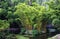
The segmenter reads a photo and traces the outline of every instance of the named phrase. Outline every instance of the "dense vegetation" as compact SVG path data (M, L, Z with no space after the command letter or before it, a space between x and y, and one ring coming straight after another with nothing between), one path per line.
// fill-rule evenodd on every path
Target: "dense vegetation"
M57 29L60 30L60 0L54 1L54 0L51 1L46 3L48 5L48 8L46 8L45 6L41 6L41 5L34 3L35 1L33 0L32 5L27 4L28 2L27 0L25 1L24 0L23 1L21 0L19 1L19 0L16 0L11 2L11 0L10 1L7 1L7 0L2 0L0 1L0 32L2 32L2 30L4 31L4 30L9 29L12 23L12 26L20 26L21 29L23 27L23 29L21 31L23 31L22 33L26 30L28 29L26 27L28 27L29 28L32 27L33 32L32 32L33 34L37 34L38 31L41 32L42 31L42 25L43 25L43 23L46 23L47 26L48 24L52 24L52 26L54 26L54 28L56 28ZM15 23L16 25L13 25ZM27 26L30 26L30 27ZM21 26L23 26L21 27ZM38 28L39 28L39 29ZM37 29L38 29L38 30Z

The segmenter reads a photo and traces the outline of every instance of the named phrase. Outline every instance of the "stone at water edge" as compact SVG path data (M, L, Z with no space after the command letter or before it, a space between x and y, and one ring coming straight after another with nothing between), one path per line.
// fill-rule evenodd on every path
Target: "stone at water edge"
M60 39L60 34L58 34L52 37L50 38L53 39Z
M60 39L60 34L58 34L57 39Z

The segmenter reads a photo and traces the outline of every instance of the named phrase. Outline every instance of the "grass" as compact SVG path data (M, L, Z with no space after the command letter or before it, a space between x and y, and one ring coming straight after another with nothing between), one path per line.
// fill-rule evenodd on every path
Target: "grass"
M17 39L30 39L21 35L16 35Z
M49 38L47 39L51 39L53 38Z

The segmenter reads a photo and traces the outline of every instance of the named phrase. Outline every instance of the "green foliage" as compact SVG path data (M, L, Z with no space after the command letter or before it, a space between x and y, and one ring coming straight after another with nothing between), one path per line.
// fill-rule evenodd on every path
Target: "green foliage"
M36 23L37 25L36 26L40 26L41 22L40 21L40 15L41 17L42 18L41 14L42 16L42 12L43 14L46 10L45 9L45 7L43 7L39 5L38 6L35 2L33 5L34 6L30 6L22 3L23 4L18 4L16 7L17 9L15 13L14 14L18 16L19 16L19 17L21 21L24 26L34 26ZM36 6L37 6L37 7L36 8ZM34 20L35 20L35 21L34 22ZM43 11L43 10L44 10L44 11Z
M38 31L39 30L32 30L32 34L33 36L37 36L39 34Z
M58 19L54 19L52 22L53 26L58 29L60 29L60 20Z
M9 3L8 0L1 0L0 4L1 6L0 6L0 29L3 29L3 30L9 28L10 25L9 22L8 22L9 20L8 19L14 19L16 16L14 17L13 13L15 10L14 6L10 6L10 5ZM11 21L11 20L10 21Z
M1 8L0 9L0 15L2 15L6 13L6 10Z
M0 8L0 19L1 19L6 18L7 14L5 9ZM4 18L2 18L2 17L3 17Z
M6 17L9 19L14 19L18 17L19 16L14 15L12 11L8 11L8 13Z
M55 1L53 0L49 2L48 3L48 4L51 9L56 9L54 10L60 9L59 5L60 7L60 1L58 0ZM53 5L53 6L52 7L52 5Z
M33 11L33 8L31 8L30 6L24 4L20 4L17 6L17 10L16 11L15 14L17 14L20 18L21 21L23 21L24 24L23 25L26 23L26 24L29 24L29 26L32 21L30 20L34 18L33 14L34 12L33 13L31 11ZM31 22L29 23L29 21ZM27 8L27 7L29 7ZM28 12L30 12L28 13ZM25 7L24 6L25 6ZM30 11L31 10L31 11ZM32 17L33 17L33 18Z
M8 6L8 2L4 1L1 1L0 3L2 8L5 8L5 10Z
M17 37L13 34L9 34L11 35L7 35L6 38L7 39L17 39Z
M25 31L27 31L23 28L21 28L21 33L19 34L25 34Z
M0 29L4 29L2 30L9 28L9 23L8 22L4 20L0 20Z
M59 19L54 19L52 23L53 24L57 26L58 26L58 25L60 21Z
M49 12L50 14L51 12L50 20L51 18L51 23L55 28L60 29L60 3L59 5L60 1L58 0L55 1L53 0L49 2L48 1L49 9L50 7Z
M33 26L35 30L37 28L37 26L41 27L41 24L47 22L48 24L52 24L54 26L59 29L60 27L59 26L60 26L60 0L55 1L53 0L47 3L49 7L47 11L45 7L35 3L32 3L32 6L30 6L24 3L21 3L21 2L28 2L28 0L26 0L24 1L24 0L12 0L13 4L16 2L19 5L16 5L16 6L10 6L9 3L7 0L5 1L4 0L0 2L0 5L1 5L0 7L2 7L0 8L0 20L1 22L0 23L1 25L0 25L0 28L4 28L4 29L7 28L9 26L9 23L8 22L10 22L10 23L14 21L17 22L19 24L20 20L23 26ZM35 0L32 0L33 2L35 2ZM7 21L5 21L7 19ZM19 22L17 20L19 20ZM3 19L3 18L5 18ZM7 21L9 21L7 22ZM19 3L20 2L20 3ZM18 3L19 3L19 4ZM6 26L6 27L5 26ZM22 31L23 32L23 31ZM35 31L34 32L35 32Z
M1 4L0 8L1 6L0 11L0 19L5 20L11 18L12 18L12 14L15 10L14 6L10 6L9 2L6 0L2 0L0 3ZM9 16L10 13L11 16ZM9 11L10 11L10 12L9 13Z

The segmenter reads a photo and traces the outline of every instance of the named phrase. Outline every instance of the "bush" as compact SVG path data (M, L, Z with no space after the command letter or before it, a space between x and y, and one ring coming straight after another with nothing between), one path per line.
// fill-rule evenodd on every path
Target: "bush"
M5 20L0 20L0 31L2 29L3 30L9 28L9 22L8 22Z
M6 20L7 13L5 12L8 12L4 9L0 8L0 19L4 20L5 18Z
M39 34L38 30L32 30L32 35L34 36L38 36Z
M34 2L33 6L25 5L27 4L23 3L21 5L21 3L17 5L16 8L17 9L15 13L14 14L18 16L19 16L19 18L23 26L35 26L36 23L36 26L41 26L41 22L42 24L41 19L43 19L41 15L42 15L42 12L43 14L46 10L44 9L46 8L35 3ZM34 20L35 20L35 21L34 22Z
M20 34L24 35L26 31L24 28L21 28L21 30Z
M33 24L32 20L35 16L34 12L35 14L34 10L36 10L31 6L24 4L18 4L16 7L17 9L15 13L14 14L18 16L19 16L19 17L21 21L23 26L32 26L32 22ZM34 15L34 16L33 17L33 15Z
M55 28L60 29L59 25L60 27L60 3L59 5L60 1L58 0L55 1L53 0L49 2L48 1L49 9L50 7L49 12L52 13L50 17L50 19L52 19L51 23Z
M58 19L54 19L52 22L53 26L58 29L60 30L60 20Z

